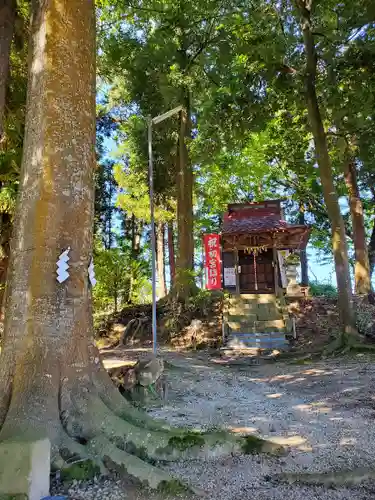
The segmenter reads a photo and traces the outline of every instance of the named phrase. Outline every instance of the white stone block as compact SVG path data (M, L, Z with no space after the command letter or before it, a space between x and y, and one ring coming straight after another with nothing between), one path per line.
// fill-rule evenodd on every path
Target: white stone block
M50 477L50 455L51 445L48 439L34 441L7 441L0 443L0 495L25 495L30 500L38 500L49 495Z

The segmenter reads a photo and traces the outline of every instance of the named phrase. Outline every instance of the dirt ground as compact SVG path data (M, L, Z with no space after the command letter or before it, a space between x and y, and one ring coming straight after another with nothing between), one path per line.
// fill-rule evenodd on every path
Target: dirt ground
M280 458L260 456L229 457L225 460L199 461L186 461L167 465L168 469L183 480L204 490L207 498L231 500L248 499L305 499L375 499L375 481L369 481L359 486L330 488L300 484L286 484L279 479L279 474L324 472L375 466L375 435L374 428L375 406L375 362L364 355L349 359L332 359L307 365L278 362L257 365L244 362L233 366L221 362L219 358L204 353L194 354L180 353L165 350L162 354L167 363L168 390L168 402L154 404L149 410L150 414L174 424L197 429L226 428L238 433L253 433L284 445L290 453ZM105 353L105 364L109 367L143 355L146 351L119 350ZM124 498L152 499L150 494L132 494L124 489ZM86 495L70 498L90 498Z

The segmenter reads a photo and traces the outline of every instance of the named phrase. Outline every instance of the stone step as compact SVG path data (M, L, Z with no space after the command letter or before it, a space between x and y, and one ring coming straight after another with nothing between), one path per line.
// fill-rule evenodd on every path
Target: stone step
M256 321L248 321L250 320L242 321L228 321L227 324L229 328L233 331L241 331L257 332L255 331L262 332L269 332L271 328L276 331L280 330L284 330L285 326L285 323L283 319L276 319L278 320Z
M226 307L245 307L250 309L255 306L264 305L280 307L281 306L285 306L285 299L282 297L277 297L274 295L268 295L264 296L260 295L242 296L237 296L233 295L225 300Z
M253 313L249 314L244 314L238 313L232 314L232 312L229 312L226 316L226 321L235 322L251 322L258 321L258 317L257 315Z
M284 309L274 306L269 307L262 304L257 307L253 307L252 309L249 309L237 307L232 307L227 309L226 312L232 315L257 315L260 320L272 319L267 316L281 315L284 313Z
M252 300L256 299L265 302L269 301L273 301L277 298L275 294L267 293L244 293L246 294L241 294L239 295L241 299L246 300Z
M225 309L229 310L233 309L238 310L243 310L249 312L260 309L269 310L279 310L285 307L277 303L259 303L255 301L253 302L238 302L225 304Z
M250 306L253 304L273 304L277 303L277 300L275 296L268 296L264 297L260 296L231 296L227 301L232 305L238 305L249 304Z
M284 347L289 344L284 334L279 332L270 332L269 334L259 333L241 333L231 334L228 338L226 345L227 348L232 349L257 348L264 349L270 349Z
M250 313L252 314L240 314L236 313L234 314L230 312L227 314L225 316L226 321L237 322L243 322L266 321L270 321L285 320L284 315L280 312L275 311L264 316L260 314Z

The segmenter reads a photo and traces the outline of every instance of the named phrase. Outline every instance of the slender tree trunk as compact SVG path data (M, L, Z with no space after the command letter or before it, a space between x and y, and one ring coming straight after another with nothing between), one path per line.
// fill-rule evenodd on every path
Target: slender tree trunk
M370 266L366 241L366 235L362 202L360 196L357 180L357 176L356 167L352 156L349 152L346 156L344 163L344 171L345 181L348 192L348 197L353 229L353 240L355 251L355 264L354 268L355 284L355 290L357 294L366 295L371 292Z
M113 196L114 188L112 180L112 172L107 170L112 167L106 167L107 182L109 186L108 192L106 200L107 202L106 210L107 228L107 236L106 240L107 240L108 249L112 248L113 244L114 235L112 231L113 205Z
M356 333L354 310L353 307L347 247L344 222L339 207L337 191L334 185L332 168L329 156L326 135L323 125L316 90L317 58L311 22L311 12L312 0L295 0L301 16L301 26L303 33L306 61L306 94L309 119L314 139L317 159L324 197L332 232L332 242L337 283L340 316L344 334Z
M175 261L174 240L174 236L173 221L168 222L168 255L169 259L170 281L170 288L172 289L175 279Z
M0 245L1 249L0 268L0 321L4 321L5 295L6 287L9 261L10 253L10 240L12 228L12 224L11 217L8 213L2 213L0 216Z
M142 226L141 222L136 219L134 215L132 213L131 224L132 246L132 258L137 261L140 253L140 244L141 240Z
M164 295L165 297L168 293L166 273L167 265L167 256L166 252L167 248L167 226L165 223L163 226L163 255L164 253L163 262L163 269L164 291Z
M300 251L301 267L301 284L304 286L308 286L309 282L308 273L308 260L307 253L306 249ZM301 225L305 225L305 212L304 205L305 204L301 203L299 209L298 223Z
M137 220L134 214L132 214L131 221L131 236L132 242L131 253L132 261L137 262L139 257L140 251L140 244L141 240L142 226L141 222ZM129 294L126 302L131 304L134 291L134 285L135 279L134 272L134 268L132 267L130 275Z
M180 113L179 153L176 186L177 184L177 218L178 240L178 249L176 267L175 285L174 289L178 297L182 299L187 299L196 289L193 277L194 263L193 215L193 173L187 149L187 140L191 138L190 99L186 89L184 102L185 108Z
M114 313L117 313L118 311L118 295L117 284L114 284L115 288L114 293Z
M164 271L165 267L165 258L164 237L165 227L163 223L159 222L156 226L156 249L157 259L156 263L157 267L158 287L157 292L158 298L161 299L166 296L167 292L166 287L165 275Z
M374 272L375 266L375 219L374 217L372 230L368 247L369 262L370 268L370 277L372 277Z
M3 138L4 130L5 109L6 101L6 92L9 75L11 46L15 27L16 13L16 4L15 0L0 0L0 147Z

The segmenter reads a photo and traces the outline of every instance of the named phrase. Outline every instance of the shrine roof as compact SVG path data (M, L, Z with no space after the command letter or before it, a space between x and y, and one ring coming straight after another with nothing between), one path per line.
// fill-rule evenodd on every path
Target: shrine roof
M280 218L280 215L274 214L263 214L249 215L240 217L233 214L225 214L223 223L222 234L243 234L253 232L287 230L296 226L290 224Z
M224 215L222 230L222 236L228 243L235 238L239 238L243 239L247 235L258 235L268 239L278 236L279 245L289 245L302 247L306 246L310 231L309 227L305 225L294 225L289 223L284 219L280 200L276 200L257 203L234 204L228 205L228 210ZM293 239L294 243L289 243L293 240L286 240L289 236Z

